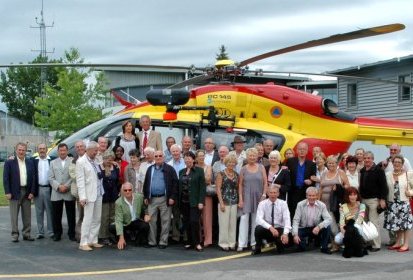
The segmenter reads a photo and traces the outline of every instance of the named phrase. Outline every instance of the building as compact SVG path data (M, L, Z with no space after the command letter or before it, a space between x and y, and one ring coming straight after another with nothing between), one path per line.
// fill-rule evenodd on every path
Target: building
M28 154L36 151L36 148L39 143L47 143L48 137L47 132L41 130L37 128L30 124L8 115L6 111L0 110L0 160L4 160L8 155L13 154L16 143L21 142L28 144Z
M340 109L357 116L364 116L386 118L404 120L413 120L412 78L413 70L413 55L391 59L368 64L341 69L329 72L332 74L370 78L386 80L403 83L406 82L411 84L386 83L377 81L357 79L353 79L348 77L339 77L337 85L338 93L338 104Z

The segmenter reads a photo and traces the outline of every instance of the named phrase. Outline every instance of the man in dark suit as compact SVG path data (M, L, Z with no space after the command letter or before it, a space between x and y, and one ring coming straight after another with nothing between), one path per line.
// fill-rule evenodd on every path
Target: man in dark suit
M18 242L19 238L18 219L18 214L21 207L22 214L23 230L22 229L23 240L34 241L30 234L31 230L31 200L33 199L35 190L35 169L33 161L30 159L26 159L26 155L27 145L24 143L18 143L16 146L16 157L13 159L6 160L4 167L3 180L4 189L6 197L9 201L12 232L12 242Z
M288 159L286 164L290 172L291 182L291 186L290 190L288 194L288 204L291 216L293 218L295 213L296 207L298 202L304 200L306 197L306 189L315 183L310 179L311 176L316 174L316 166L314 162L306 158L308 153L308 144L304 142L300 142L297 146L297 156L292 158Z
M54 236L53 235L52 206L51 199L51 188L49 184L48 177L49 168L50 164L50 159L47 155L47 148L46 144L42 143L38 145L38 157L34 158L34 164L36 172L36 182L34 195L35 197L35 202L36 216L38 232L37 238L40 239L44 238L45 234L44 229L44 212L46 212L47 222L47 232L50 237Z
M173 167L165 163L163 159L163 152L159 150L154 153L155 163L147 169L143 186L144 200L145 203L148 207L148 213L150 217L150 231L148 241L148 246L156 246L157 226L157 220L158 212L160 213L161 225L159 248L164 250L167 246L171 220L172 207L177 200L178 190L178 179L175 171Z

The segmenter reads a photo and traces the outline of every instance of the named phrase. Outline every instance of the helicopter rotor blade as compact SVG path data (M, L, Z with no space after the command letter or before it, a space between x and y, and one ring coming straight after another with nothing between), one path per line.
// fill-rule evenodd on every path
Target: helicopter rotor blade
M250 64L257 61L281 54L314 47L329 44L346 41L367 37L381 35L402 30L405 28L405 25L397 23L396 24L392 24L374 27L359 30L346 33L338 34L330 36L325 38L314 40L284 48L265 53L245 60L240 62L238 65L240 67Z
M211 73L207 73L209 74L205 74L193 77L177 83L166 88L173 89L175 89L180 88L194 84L196 84L209 79L213 77L213 74Z
M413 83L409 82L402 82L383 79L377 78L365 77L359 76L347 75L328 73L318 73L304 72L300 72L292 71L294 72L276 71L262 71L263 74L285 74L292 75L290 74L306 75L321 76L339 78L347 79L352 80L368 81L381 83L386 84L391 84L401 86L413 86Z
M180 66L170 66L156 65L134 64L119 64L97 63L20 63L18 64L0 64L0 68L27 67L35 68L48 67L64 67L71 68L69 67L78 68L135 68L161 68L166 70L171 69L176 70L174 69L188 70L192 67ZM204 70L200 68L194 68L199 71Z

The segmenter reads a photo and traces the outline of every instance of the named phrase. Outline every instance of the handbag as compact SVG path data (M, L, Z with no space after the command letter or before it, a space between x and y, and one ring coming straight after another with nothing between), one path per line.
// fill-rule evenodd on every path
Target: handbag
M209 184L211 185L207 185L206 188L206 195L211 197L216 196L216 185L214 184Z
M369 222L362 221L364 222L360 225L355 224L355 225L358 229L360 234L363 238L366 241L370 241L378 237L379 234L377 229L375 225L372 222L368 221Z

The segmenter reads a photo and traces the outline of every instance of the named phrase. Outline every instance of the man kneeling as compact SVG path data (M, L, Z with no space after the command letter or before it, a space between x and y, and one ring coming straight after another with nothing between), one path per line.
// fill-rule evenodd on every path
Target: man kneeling
M128 236L130 240L135 238L135 242L137 245L139 240L143 240L143 243L146 244L149 230L149 224L150 216L145 213L144 220L140 219L141 215L144 210L143 195L139 193L133 193L132 183L126 182L121 186L121 197L118 198L115 203L115 225L111 225L110 232L115 233L119 238L117 245L118 249L123 250L126 245L126 240Z
M281 254L284 250L284 245L288 244L288 235L291 229L290 214L287 204L285 201L278 199L279 195L279 188L274 185L270 185L268 192L268 198L260 202L257 209L256 224L255 233L256 247L252 254L253 255L261 253L261 249L264 238L269 242L276 242L277 250Z
M292 233L294 237L294 241L298 246L298 251L305 251L306 247L305 239L310 238L319 240L321 244L321 252L327 254L331 254L331 251L327 248L331 232L330 226L332 219L324 203L318 200L318 190L314 187L309 187L306 191L306 199L298 203L293 221Z

